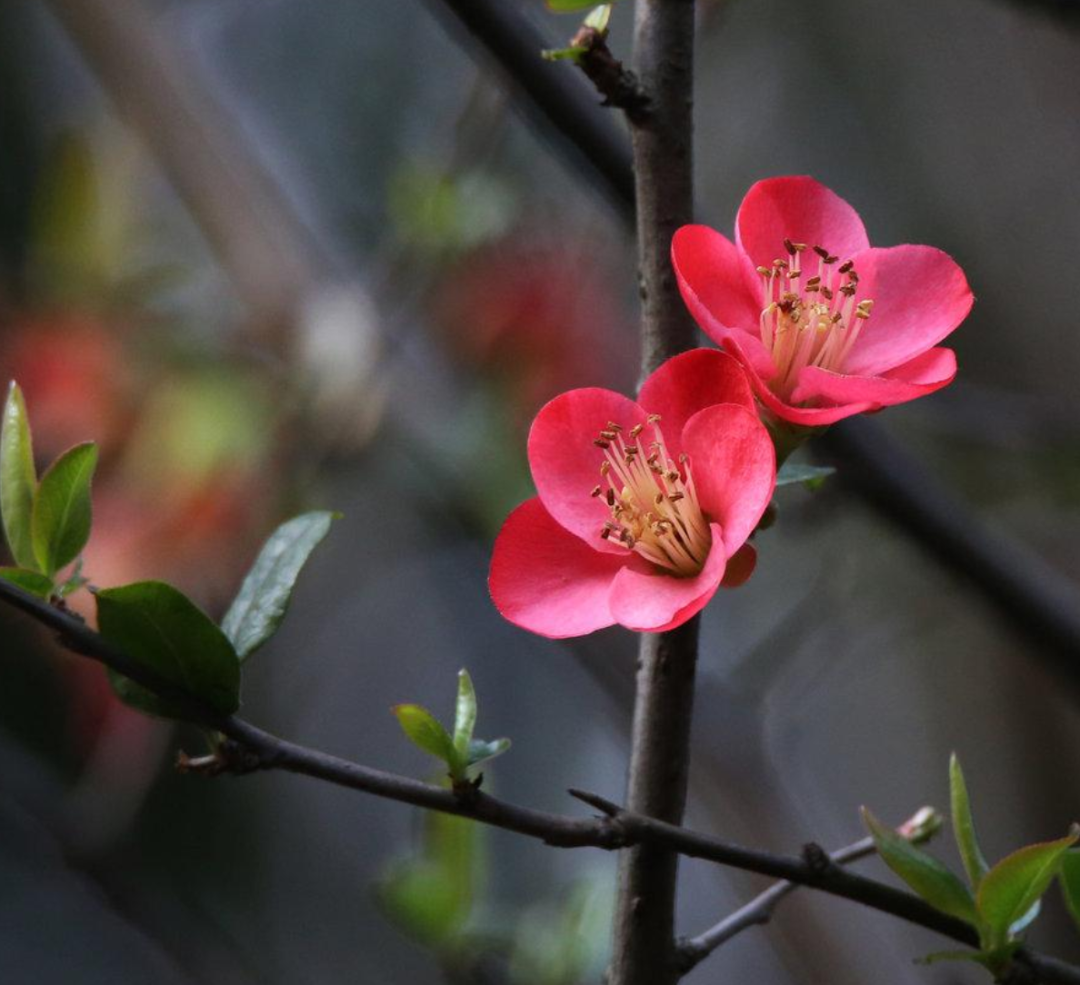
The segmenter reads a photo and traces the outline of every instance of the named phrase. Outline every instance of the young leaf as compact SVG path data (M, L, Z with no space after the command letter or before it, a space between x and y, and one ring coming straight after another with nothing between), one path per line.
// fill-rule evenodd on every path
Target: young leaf
M302 568L312 552L325 537L333 520L341 515L325 511L314 511L297 516L278 527L265 543L222 622L222 629L233 644L241 662L273 635L287 611L293 588Z
M1060 883L1065 903L1079 931L1080 929L1080 851L1068 851L1062 858L1060 874Z
M239 707L240 667L235 650L220 628L180 591L163 582L149 581L99 591L96 595L98 622L102 635L171 685L204 702L223 714L230 714ZM119 696L141 710L175 718L175 704L158 698L136 683L113 675Z
M39 572L15 567L0 567L0 577L35 595L47 600L52 594L54 590L54 584L52 580Z
M919 895L938 910L975 925L978 920L972 895L962 881L936 859L920 850L896 832L882 824L864 807L862 813L864 822L873 838L878 852L889 867Z
M41 571L51 576L75 559L85 546L90 534L92 513L90 492L91 482L98 458L97 446L93 443L84 443L71 448L53 463L42 477L33 502L31 529L34 553Z
M776 481L776 487L798 483L802 483L809 489L814 490L820 487L826 478L835 473L836 469L828 466L817 466L787 461L783 463L777 474Z
M603 34L607 32L610 22L612 7L612 3L605 3L594 8L586 17L583 23L585 27L591 28Z
M6 400L0 432L0 512L8 545L17 564L24 569L37 570L38 566L33 549L31 526L32 510L37 481L33 458L31 432L22 392L16 383L11 382Z
M472 741L477 715L477 703L475 691L471 678L467 671L463 669L458 674L458 692L456 706L453 742L457 760L463 767L467 764L470 745Z
M1031 845L1012 853L992 868L983 879L976 897L978 910L988 930L990 947L1007 943L1011 927L1024 916L1045 892L1058 872L1065 854L1080 837L1080 832L1074 830L1069 836L1053 841Z
M507 737L494 740L472 740L469 744L466 766L472 767L492 759L505 753L511 746L511 742Z
M400 704L391 709L408 738L420 748L445 762L448 766L452 766L456 758L456 753L453 742L444 727L427 709L415 704Z
M557 13L564 13L573 12L596 6L596 0L547 0L547 5L550 10ZM610 4L605 4L605 6L610 6Z
M956 842L972 888L977 890L982 879L990 869L977 842L966 784L958 757L953 753L950 760L950 792L952 823Z

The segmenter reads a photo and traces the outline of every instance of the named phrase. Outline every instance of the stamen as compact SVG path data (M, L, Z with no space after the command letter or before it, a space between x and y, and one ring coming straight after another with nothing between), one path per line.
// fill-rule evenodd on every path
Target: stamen
M859 278L852 257L840 262L840 256L829 252L826 245L816 244L810 247L817 258L817 270L815 276L805 276L811 271L802 269L800 254L808 249L807 245L785 237L781 242L788 259L779 258L773 261L773 270L763 266L757 270L765 278L760 319L760 341L771 355L776 371L767 385L782 399L788 400L796 388L802 369L812 365L833 372L842 372L863 325L873 310L873 300L866 298L857 301ZM665 506L673 509L674 497L669 496ZM671 482L669 470L664 472L665 482ZM682 480L689 490L691 482Z

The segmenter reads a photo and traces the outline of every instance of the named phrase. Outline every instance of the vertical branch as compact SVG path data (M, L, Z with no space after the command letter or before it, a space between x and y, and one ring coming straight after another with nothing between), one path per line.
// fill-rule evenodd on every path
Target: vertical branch
M692 79L694 19L694 0L637 0L633 67L648 102L645 114L632 120L632 143L636 185L640 288L642 300L642 372L643 378L667 358L694 345L695 328L681 300L670 263L670 244L676 228L692 220ZM676 824L681 822L686 801L690 735L698 638L698 617L672 631L641 637L627 798L628 809ZM679 978L673 934L678 856L660 847L644 845L627 850L621 856L609 985L668 985Z

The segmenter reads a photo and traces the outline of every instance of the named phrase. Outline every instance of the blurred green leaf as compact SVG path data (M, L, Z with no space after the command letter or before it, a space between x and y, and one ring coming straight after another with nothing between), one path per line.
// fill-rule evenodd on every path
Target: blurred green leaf
M390 864L377 885L378 900L389 918L409 935L429 946L435 946L449 942L461 931L471 914L481 860L480 850L483 833L481 826L467 819L437 812L426 812L420 849L416 857L400 859Z
M1063 856L1060 873L1060 883L1065 903L1079 931L1080 929L1080 851L1069 851Z
M240 664L233 646L218 626L179 590L163 582L149 581L98 591L96 595L98 622L102 635L168 683L210 705L219 713L230 714L239 707ZM118 694L124 700L141 710L167 717L176 717L176 706L119 675L111 675Z
M579 11L587 8L596 6L595 0L546 0L548 8L554 12L559 13L566 13ZM610 6L610 4L606 4L602 6Z
M222 627L242 662L276 632L288 608L293 588L302 569L311 553L326 536L334 519L340 518L340 514L327 511L314 511L300 515L280 525L265 543L222 622Z
M1012 926L1024 916L1045 892L1057 874L1066 851L1075 844L1080 834L1074 830L1069 836L1053 841L1031 845L1014 852L993 867L982 880L976 898L978 911L986 926L989 944L994 947L1006 943Z
M35 595L47 600L52 595L55 586L53 580L39 572L17 567L0 567L0 577Z
M37 483L29 421L21 388L12 380L6 399L0 431L0 512L8 545L17 564L24 569L37 570L38 564L33 548L32 529L32 512Z
M458 675L458 691L456 704L453 743L456 755L455 761L462 773L467 764L477 716L477 701L474 687L467 670L461 669Z
M569 60L577 64L581 56L588 52L589 48L579 45L556 49L543 49L540 56L545 60L553 62L563 60Z
M972 896L960 879L936 859L916 847L896 832L884 825L863 807L862 812L864 823L872 836L878 852L889 867L920 896L938 910L977 926L978 918Z
M808 489L815 490L821 486L826 478L836 472L835 468L827 466L817 466L787 461L782 465L777 474L776 483L777 487L798 483L804 484Z
M972 888L977 890L989 867L978 845L966 784L958 757L953 753L950 760L950 792L952 823L955 839Z
M407 737L420 748L443 761L449 766L453 765L456 755L452 739L440 722L426 709L416 704L401 704L394 706L391 710L398 720Z
M507 737L489 741L474 739L469 743L467 759L467 766L473 767L497 757L508 751L511 746L511 741Z
M92 516L91 483L98 459L97 445L89 442L74 446L58 458L43 475L34 499L31 523L34 552L41 570L51 576L75 559L85 546L90 536Z

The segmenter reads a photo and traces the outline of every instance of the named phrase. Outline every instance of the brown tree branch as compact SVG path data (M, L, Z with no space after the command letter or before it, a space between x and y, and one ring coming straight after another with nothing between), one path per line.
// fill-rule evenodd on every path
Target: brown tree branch
M581 818L533 810L493 798L479 791L464 796L448 789L367 767L281 739L235 716L220 716L205 704L159 678L78 619L0 578L0 601L15 607L57 634L62 645L76 654L91 658L172 700L185 702L188 721L220 731L232 741L220 753L221 770L241 774L264 770L285 770L383 798L469 818L544 841L559 848L592 847L608 850L641 844L807 886L895 916L968 945L977 946L977 936L971 926L943 914L911 894L816 860L748 849L625 809L597 795L575 791L571 794L601 812L599 817ZM1080 985L1080 968L1026 949L1018 959L1046 985Z
M641 305L642 381L668 358L695 345L697 330L681 299L671 265L670 246L674 232L693 218L692 114L694 19L694 0L637 0L635 10L633 70L649 112L629 114L635 188ZM685 808L690 756L690 738L700 618L665 633L644 635L640 642L626 802L628 811L680 825ZM678 854L667 845L645 839L621 854L608 985L671 985L679 979L674 930Z

